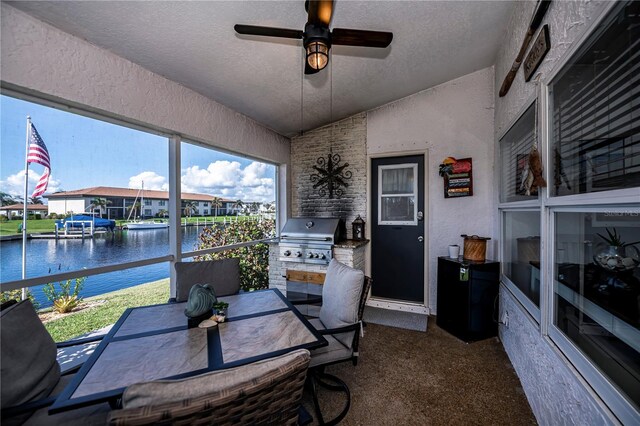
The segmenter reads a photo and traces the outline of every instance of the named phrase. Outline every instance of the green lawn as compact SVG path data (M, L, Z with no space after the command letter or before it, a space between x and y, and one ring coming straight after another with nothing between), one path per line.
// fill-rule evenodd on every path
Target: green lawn
M49 232L53 233L55 230L55 219L47 219L33 220L27 220L27 227L28 233L42 233ZM0 222L0 236L11 235L19 235L18 227L22 224L22 220L12 220L10 221ZM205 218L203 217L189 217L191 218L186 218L188 223L203 223ZM225 216L211 217L206 218L208 224L212 221L219 222L224 222ZM250 218L250 216L239 216L238 220L242 221ZM119 226L126 222L126 220L117 220L116 223ZM227 221L231 219L235 221L236 217L234 216L226 216Z
M28 233L54 232L55 228L55 219L47 219L35 220L27 220L27 227ZM18 227L22 224L22 220L10 220L12 221L0 222L0 235L11 235L20 234Z
M106 326L115 323L127 308L162 303L166 303L169 297L169 278L88 298L84 301L89 302L106 301L102 304L73 313L67 314L64 317L47 322L45 326L55 341L64 341L77 336Z

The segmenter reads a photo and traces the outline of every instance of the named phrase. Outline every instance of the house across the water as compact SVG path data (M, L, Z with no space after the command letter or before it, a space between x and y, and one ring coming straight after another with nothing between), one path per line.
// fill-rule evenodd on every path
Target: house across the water
M136 216L151 217L163 216L168 214L169 191L147 190L141 191L134 189L100 186L44 195L48 200L48 212L59 214L86 212L96 212L109 219L119 219L126 218L135 202L144 203L139 208L142 212L136 212ZM189 193L181 193L182 215L193 216L228 215L234 213L234 200L219 198L222 204L217 208L211 204L215 197L207 194ZM107 200L106 205L99 206L94 203L95 198L102 198ZM185 211L188 204L192 210L188 215Z
M23 214L24 204L13 204L0 207L0 214L8 217L9 218L18 217L22 217ZM43 217L47 215L48 207L42 204L27 204L27 214L36 216Z

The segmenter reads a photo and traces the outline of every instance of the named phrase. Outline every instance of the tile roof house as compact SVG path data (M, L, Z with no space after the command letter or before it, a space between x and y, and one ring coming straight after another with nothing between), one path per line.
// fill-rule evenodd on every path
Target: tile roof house
M54 193L45 195L48 200L48 213L65 214L71 212L78 213L93 210L109 219L125 219L136 199L141 203L141 195L145 198L142 208L142 216L147 217L166 216L168 212L169 191L147 190L142 191L134 189L101 186ZM195 202L195 212L191 212L193 216L227 215L234 213L233 205L236 201L221 198L222 206L217 209L211 205L214 196L205 194L182 193L181 198L183 206L187 202ZM94 198L105 198L108 202L106 206L98 207L92 205Z
M23 213L24 209L24 204L12 204L0 207L0 215L4 215L10 217L14 215L21 217ZM48 206L41 204L27 204L27 214L35 214L42 217L48 215Z

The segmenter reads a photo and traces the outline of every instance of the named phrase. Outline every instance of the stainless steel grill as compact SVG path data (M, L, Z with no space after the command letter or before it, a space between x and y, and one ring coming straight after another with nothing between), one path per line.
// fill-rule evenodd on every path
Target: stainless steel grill
M333 256L333 245L343 239L344 233L344 222L337 218L305 218L300 217L289 219L281 232L279 248L279 261L291 262L325 264L329 263Z

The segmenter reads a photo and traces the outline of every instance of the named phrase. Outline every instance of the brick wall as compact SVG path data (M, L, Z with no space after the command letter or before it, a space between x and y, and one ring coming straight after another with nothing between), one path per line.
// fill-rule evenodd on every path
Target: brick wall
M348 239L352 237L351 222L359 215L366 219L366 191L367 177L366 144L366 114L359 114L338 122L313 130L291 140L291 162L292 216L323 217L339 217L345 219ZM334 154L339 154L341 158L341 164L350 163L346 169L352 172L352 178L346 181L350 186L343 188L344 194L339 198L328 199L328 194L323 197L320 196L317 189L313 189L313 183L310 177L315 171L312 167L317 164L317 158L322 157L327 158L331 148Z
M286 270L298 270L302 271L326 273L327 265L299 263L291 262L281 262L279 259L279 249L277 243L271 243L269 253L269 288L277 288L284 294L286 294ZM355 249L351 248L334 248L334 258L340 262L350 266L364 271L365 265L365 245Z

